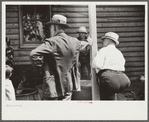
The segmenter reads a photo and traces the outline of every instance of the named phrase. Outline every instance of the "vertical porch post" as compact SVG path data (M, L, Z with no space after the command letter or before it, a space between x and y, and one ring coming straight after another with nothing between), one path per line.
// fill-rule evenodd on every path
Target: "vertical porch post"
M89 15L89 27L90 35L93 40L93 46L92 44L90 55L91 53L91 58L90 56L91 61L90 62L92 67L92 61L95 56L97 53L97 27L96 22L97 24L96 17L96 5L94 4L90 4L92 5L88 5ZM96 75L95 68L94 70L91 66L92 79L91 77L92 87L92 100L100 100L99 89L99 87L96 80Z

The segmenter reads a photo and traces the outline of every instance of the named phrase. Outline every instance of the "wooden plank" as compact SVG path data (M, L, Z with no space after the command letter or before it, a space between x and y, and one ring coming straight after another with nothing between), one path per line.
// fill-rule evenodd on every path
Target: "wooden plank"
M145 72L145 67L134 67L136 68L132 67L125 67L125 71L127 72L131 72L140 71Z
M134 38L130 37L122 37L120 36L119 40L120 44L122 42L127 42L125 43L129 42L127 43L132 42L145 42L145 37L132 37ZM102 42L100 37L98 37L98 43L101 43ZM104 34L103 33L103 35L104 35Z
M6 12L6 17L11 18L15 18L19 17L18 14L18 12L13 12L15 11L11 12Z
M19 19L17 18L6 18L6 23L18 23L19 21Z
M129 57L134 56L132 57L139 56L145 56L145 52L125 52L123 53L124 57Z
M126 72L126 73L129 77L132 76L138 76L139 78L139 76L144 74L144 72L140 71L138 72Z
M30 56L29 55L31 51L31 50L26 51L18 50L20 51L15 51L14 53L14 57L26 56Z
M14 8L12 9L17 8L18 8L18 5L6 5L6 8Z
M143 52L144 51L144 47L121 47L123 48L118 48L120 51L125 52L137 52L135 51L139 52Z
M132 42L130 41L134 42L135 40L135 42L140 41L145 41L145 37L144 36L142 37L132 37L134 38L130 37L120 37L119 40L120 42L123 41L121 42L125 41Z
M119 42L121 43L117 46L118 48L123 47L134 47L132 46L136 47L134 46L141 47L145 46L144 42L135 42L137 43L133 42L128 42L130 43L124 42ZM98 42L98 47L102 47L102 41L100 42Z
M135 37L133 36L138 37L144 37L145 35L145 33L143 32L128 32L122 33L124 32L120 33L122 32L117 32L117 34L118 34L120 38L127 37L127 38L130 37ZM105 35L105 33L98 33L98 38L99 38Z
M19 34L15 35L8 35L7 33L6 37L8 37L11 41L11 39L16 40L14 39L19 40Z
M117 28L118 27L144 27L145 25L145 23L143 22L128 22L114 23L109 22L107 23L97 23L97 28L101 28L108 27L113 28L113 27Z
M27 62L14 62L14 65L30 65L32 63L29 61Z
M124 66L129 67L144 67L145 66L145 62L127 62L126 60L126 65Z
M65 5L52 5L52 9L55 8L61 8L59 7L68 8L66 7L71 8L69 7L74 8L88 8L88 5L83 5L78 3L78 4Z
M20 45L11 45L11 46L15 52L15 50L20 50Z
M105 6L97 5L97 9L96 7L97 12L109 12L113 11L111 12L115 11L113 12L121 11L119 12L123 11L124 13L124 11L128 12L132 12L141 11L139 12L144 11L145 7L144 9L144 6L140 5L142 6L128 6L126 5L122 6L118 6L110 5L112 6L107 6L103 5Z
M139 27L135 26L137 27L125 27L113 28L109 27L111 28L97 28L97 33L103 33L112 31L115 32L129 32L127 31L132 32L136 32L134 31L140 32L144 32L145 30L145 28L143 27Z
M62 13L64 12L53 12L53 14L60 14L65 16L69 19L70 18L79 18L80 17L81 18L88 17L88 13L83 12L79 13L72 13L68 12Z
M10 46L13 45L19 45L19 40L14 39L16 40L11 39L10 42L11 40Z
M88 23L89 21L90 20L86 17L82 18L77 18L73 19L75 18L70 18L68 19L68 23L75 23L79 22Z
M68 33L77 33L77 32L79 28L80 27L72 28L73 27L66 29L65 32ZM86 26L87 32L89 32L89 28L87 27Z
M19 29L6 29L6 34L19 34Z
M143 42L131 42L127 43L123 42L125 43L121 42L117 47L130 47L134 46L135 48L135 46L140 47L145 46L145 43Z
M30 61L29 56L28 54L28 56L24 56L14 57L14 61Z
M103 17L118 17L116 16L121 17L144 17L145 15L144 11L142 12L99 12L97 13L97 17L100 17L98 18Z
M19 24L17 23L8 23L10 24L7 23L6 25L6 29L19 29Z
M126 58L125 58L127 62L132 62L141 61L145 61L145 57L128 57Z
M18 7L10 8L11 7L6 7L6 12L13 12L11 11L16 12L18 11Z
M145 17L144 16L142 17L133 17L129 16L131 17L108 17L102 18L104 17L100 18L100 16L97 20L98 23L103 22L133 22L131 21L136 22L144 22L145 21Z
M87 5L81 6L75 6L69 5L67 6L63 5L59 5L57 6L52 6L52 11L57 12L69 12L67 11L72 12L88 12L88 8Z

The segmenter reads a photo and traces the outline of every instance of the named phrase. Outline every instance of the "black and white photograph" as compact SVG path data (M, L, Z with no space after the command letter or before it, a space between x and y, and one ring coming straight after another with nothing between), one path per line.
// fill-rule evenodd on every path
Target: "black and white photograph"
M99 2L58 2L26 1L24 2L14 1L12 2L2 2L2 39L1 43L2 47L2 66L1 70L2 82L2 120L147 120L148 116L147 109L148 101L148 51L148 2Z

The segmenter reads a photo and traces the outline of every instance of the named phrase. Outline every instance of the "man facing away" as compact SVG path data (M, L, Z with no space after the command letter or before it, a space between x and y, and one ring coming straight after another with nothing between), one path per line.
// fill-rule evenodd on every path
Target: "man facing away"
M43 100L71 100L72 92L72 91L79 90L80 86L79 79L79 74L77 66L78 66L78 61L80 45L80 41L77 39L69 36L65 34L64 30L70 26L65 22L67 22L67 18L62 15L57 14L53 16L51 21L46 23L49 27L51 35L51 38L49 38L45 39L44 43L39 46L35 49L31 51L30 56L31 61L34 68L39 72L40 72L42 67L43 73L43 79L42 94Z
M96 68L96 70L98 73L99 82L100 92L100 99L103 100L116 100L117 98L117 94L115 94L121 92L124 90L129 86L130 86L130 81L129 79L124 72L125 70L125 60L123 55L116 47L119 43L118 38L119 38L118 34L117 34L113 32L108 32L101 38L103 41L103 48L100 49L97 53L97 54L93 60L92 64L93 68Z

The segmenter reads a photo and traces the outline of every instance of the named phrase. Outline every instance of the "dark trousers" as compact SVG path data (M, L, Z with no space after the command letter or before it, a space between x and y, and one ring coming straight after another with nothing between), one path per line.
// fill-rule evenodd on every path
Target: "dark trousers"
M98 74L99 81L100 93L100 99L103 100L115 100L116 98L115 96L117 95L115 94L123 91L129 86L130 86L131 83L129 79L126 75L125 73L117 71L111 70L102 70L104 71L100 71Z
M87 62L80 63L79 71L81 75L81 79L90 79L91 68L90 65L90 61L85 61ZM86 66L87 72L86 74L86 71L83 69L85 69Z

